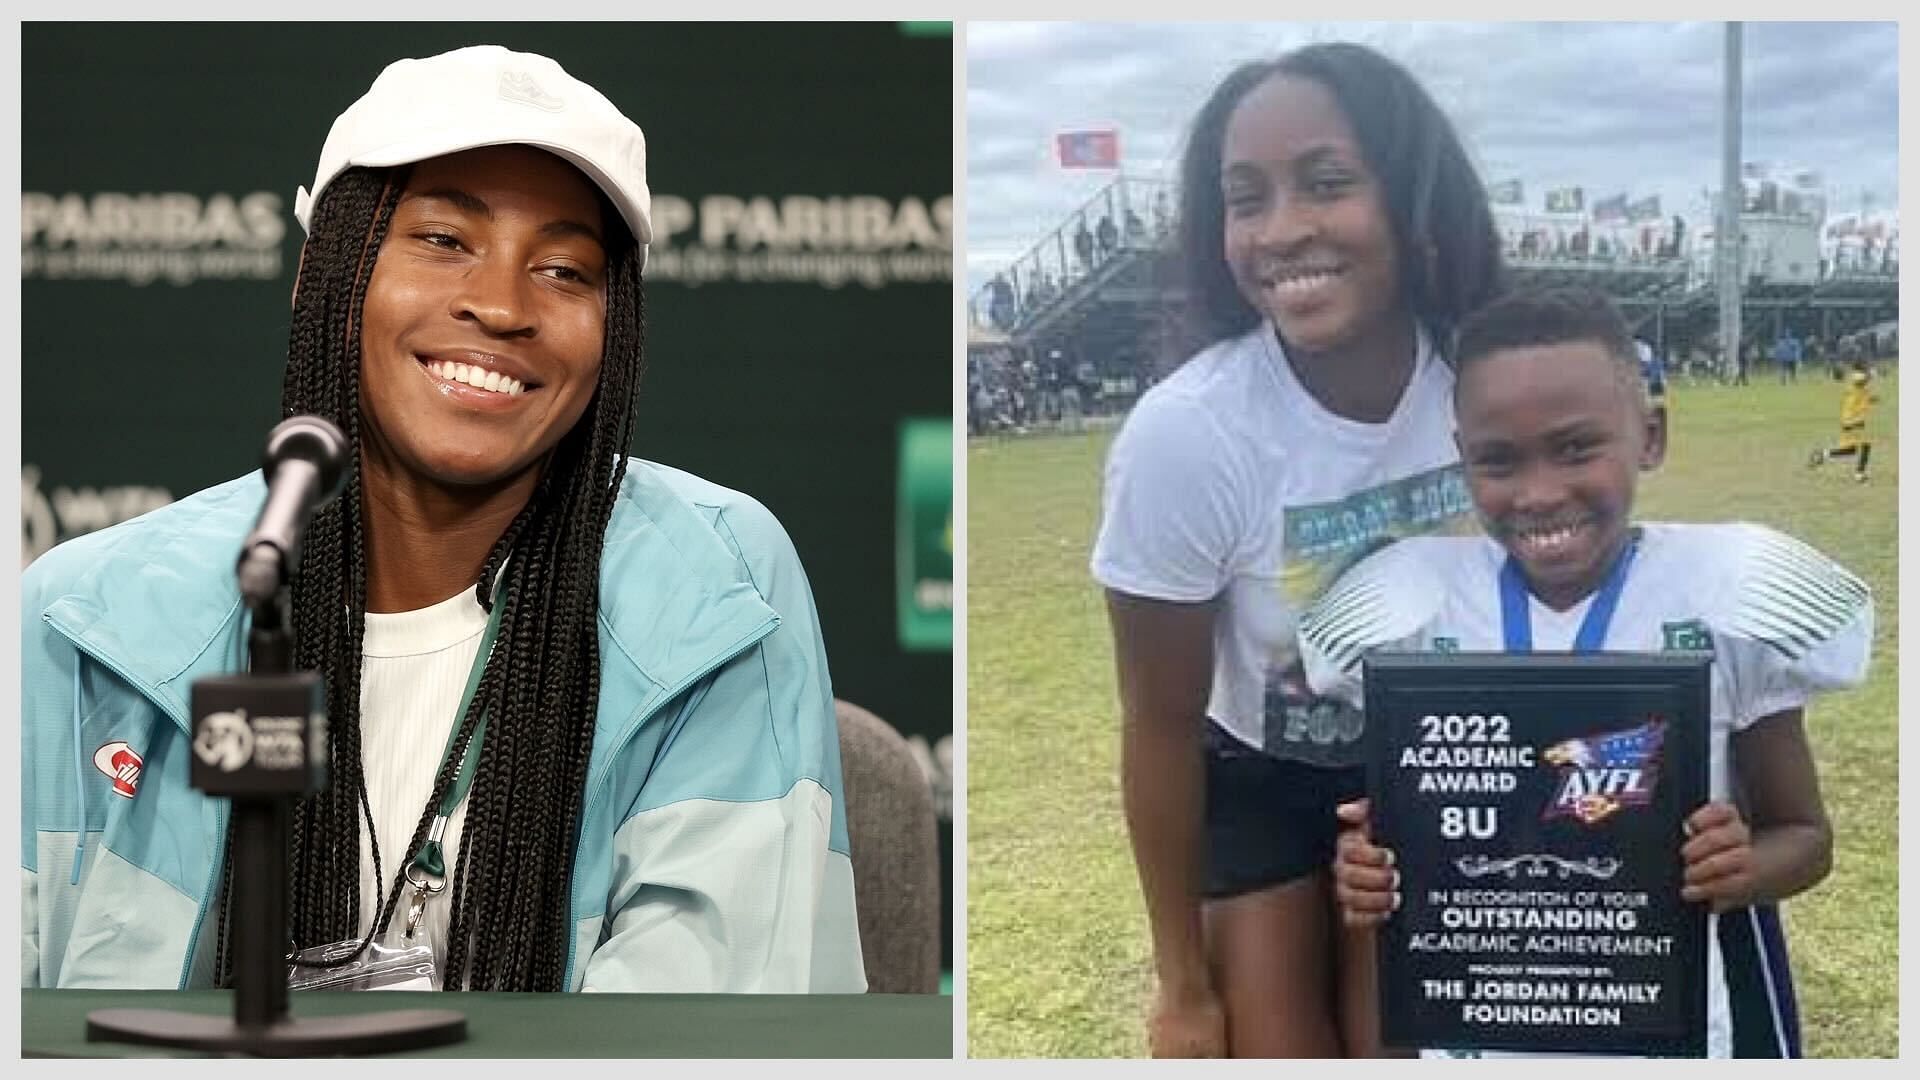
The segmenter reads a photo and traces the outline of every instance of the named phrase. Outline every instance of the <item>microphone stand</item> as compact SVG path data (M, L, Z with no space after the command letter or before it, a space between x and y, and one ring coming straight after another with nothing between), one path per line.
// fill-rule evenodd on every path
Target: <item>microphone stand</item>
M465 1015L446 1009L408 1009L343 1016L298 1018L288 1014L287 837L291 800L327 786L324 682L316 672L292 672L293 640L287 621L287 590L283 584L262 601L251 601L250 673L198 679L192 687L194 734L191 778L195 788L231 799L233 1017L157 1009L105 1008L87 1014L87 1041L111 1041L273 1057L382 1053L451 1044L466 1039Z

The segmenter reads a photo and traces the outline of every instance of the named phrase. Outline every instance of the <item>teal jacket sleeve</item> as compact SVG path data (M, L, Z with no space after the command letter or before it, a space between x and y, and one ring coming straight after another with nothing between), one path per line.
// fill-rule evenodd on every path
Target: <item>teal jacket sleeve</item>
M779 627L689 689L676 703L646 782L615 835L609 923L587 962L583 990L618 992L862 992L865 988L845 819L837 724L824 644L808 581L790 541L772 514L747 499L723 508L714 529L735 550L751 583L779 616Z

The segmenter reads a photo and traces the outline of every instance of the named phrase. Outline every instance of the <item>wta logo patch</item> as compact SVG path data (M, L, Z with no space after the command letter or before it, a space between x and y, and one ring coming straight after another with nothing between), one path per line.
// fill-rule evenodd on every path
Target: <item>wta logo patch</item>
M1665 727L1663 720L1653 719L1639 727L1566 740L1548 747L1542 756L1545 763L1560 770L1561 786L1543 814L1543 820L1572 816L1587 825L1595 825L1626 807L1648 806L1657 785Z
M114 741L103 745L96 750L93 759L96 768L111 779L113 793L126 798L134 797L143 768L143 758L124 741Z

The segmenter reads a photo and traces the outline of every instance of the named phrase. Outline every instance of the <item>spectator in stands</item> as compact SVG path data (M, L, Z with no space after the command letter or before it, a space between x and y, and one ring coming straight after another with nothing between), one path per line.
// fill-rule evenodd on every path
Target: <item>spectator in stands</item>
M1084 272L1090 272L1094 264L1094 239L1083 215L1079 220L1073 243Z
M1013 328L1017 314L1014 288L1002 274L996 274L989 286L989 318L994 326L1004 331Z
M1126 239L1129 244L1143 244L1147 238L1146 225L1137 212L1130 208L1126 211L1125 218L1126 224L1125 229Z
M1092 360L1083 356L1073 367L1073 382L1079 387L1083 408L1089 416L1097 413L1097 407L1101 402L1102 380L1098 369Z
M967 419L969 432L973 436L987 432L993 406L992 396L984 366L970 357L968 380L969 409Z
M1036 420L1046 422L1058 421L1061 414L1061 403L1060 394L1061 378L1059 353L1056 349L1051 353L1047 362L1041 366L1038 375L1038 406L1036 412Z
M1123 712L1122 792L1149 922L1157 981L1148 1044L1160 1056L1333 1056L1370 1053L1378 1043L1361 1010L1342 1014L1335 973L1373 964L1370 946L1347 951L1328 913L1335 806L1362 789L1360 714L1307 694L1291 627L1295 612L1344 566L1398 534L1472 522L1452 431L1450 347L1459 320L1499 291L1503 260L1485 189L1451 123L1406 69L1365 46L1330 42L1236 68L1215 89L1194 119L1181 164L1179 246L1193 356L1139 399L1109 452L1092 573L1106 588ZM1371 531L1345 533L1337 526L1360 504L1396 507Z
M1103 214L1097 227L1096 234L1099 261L1104 262L1112 256L1117 249L1119 240L1119 232L1110 214Z

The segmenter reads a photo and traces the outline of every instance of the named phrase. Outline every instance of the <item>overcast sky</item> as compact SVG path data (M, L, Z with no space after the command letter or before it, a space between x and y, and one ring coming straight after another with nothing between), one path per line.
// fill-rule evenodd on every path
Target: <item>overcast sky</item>
M1547 188L1579 185L1591 202L1624 190L1633 199L1658 193L1664 212L1705 224L1704 188L1718 188L1724 23L1515 23L1015 24L972 21L966 25L967 131L966 257L969 293L1031 246L1113 177L1109 172L1059 170L1051 161L1053 133L1085 127L1118 126L1126 173L1171 180L1190 119L1217 81L1240 61L1272 55L1314 41L1353 40L1372 45L1406 66L1451 116L1488 184L1518 177L1530 208L1538 210ZM1746 23L1744 31L1743 160L1821 172L1831 217L1859 210L1864 191L1876 213L1898 210L1897 25L1892 23Z

